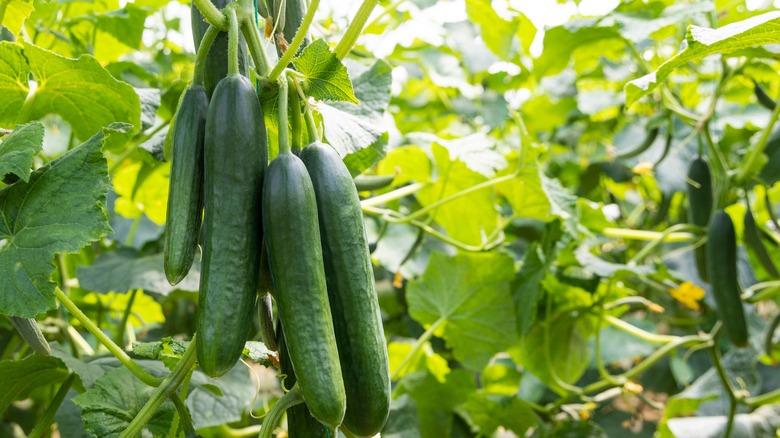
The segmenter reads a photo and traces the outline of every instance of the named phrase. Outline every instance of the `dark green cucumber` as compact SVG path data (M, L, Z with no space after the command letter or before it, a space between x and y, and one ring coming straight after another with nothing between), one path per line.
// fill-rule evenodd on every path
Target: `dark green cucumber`
M720 209L712 219L709 225L707 248L707 266L711 284L711 290L716 301L718 314L724 326L726 333L734 345L741 347L748 346L748 334L744 311L740 295L740 288L738 283L736 234L733 223L729 215Z
M615 159L618 160L623 160L635 157L641 154L650 148L650 147L655 141L660 131L657 127L649 130L646 135L643 141L636 147L628 151L616 154Z
M272 298L270 294L266 294L258 299L258 306L260 330L265 346L272 351L278 351L278 345L274 328L274 325L272 309Z
M51 350L50 346L44 337L35 319L31 318L10 317L12 323L22 338L36 354L47 356L51 355Z
M218 82L228 75L228 36L227 32L219 32L216 37L209 51L204 68L204 83L208 96L211 96ZM191 5L191 19L194 44L197 51L204 35L209 25L193 2ZM247 47L243 36L239 34L238 56L239 64L239 69L242 75L248 76L248 68ZM224 8L231 0L212 0L212 3L220 10Z
M299 28L307 11L306 0L271 0L274 6L273 11L275 20L280 17L279 21L284 23L281 32L286 42L291 43ZM297 55L310 43L308 35L303 41L296 55ZM280 16L279 12L282 2L284 2L285 10L283 11L284 15ZM277 55L281 57L283 52L277 43Z
M260 267L260 255L258 249L262 243L261 200L263 176L267 163L267 140L261 107L253 86L249 79L240 75L231 75L220 81L211 100L207 118L204 155L205 171L204 189L205 209L203 228L203 253L199 294L197 350L198 361L205 374L214 377L221 376L233 367L241 355L251 325Z
M369 437L379 433L388 417L390 402L390 382L388 356L378 301L374 285L374 279L359 197L351 175L338 154L331 146L316 141L304 148L300 155L310 175L316 197L328 292L347 399L347 407L343 425L356 436Z
M391 175L359 175L354 178L354 184L358 192L359 191L371 191L383 189L391 185L395 179L396 173Z
M327 426L335 427L342 423L346 406L345 394L327 291L317 214L315 195L311 180L302 161L291 153L282 151L271 163L266 173L263 189L263 227L275 294L278 316L286 333L287 346L303 398L314 417Z
M287 433L289 438L325 438L329 436L326 427L314 418L305 404L299 404L287 409ZM290 360L282 327L278 324L277 329L279 350L278 350L280 366L283 376L283 384L285 388L289 389L293 387L297 380L292 364Z
M753 81L754 83L754 93L760 105L771 111L775 109L776 105L775 100L770 97L757 81Z
M766 271L774 278L780 278L780 273L774 263L761 238L760 233L751 210L749 203L744 218L744 239L746 246L750 248L755 254L757 258Z
M203 202L203 153L205 138L205 128L208 109L208 99L203 85L193 85L183 93L173 124L171 164L164 247L164 268L167 280L172 286L177 284L189 273L197 248L202 218Z
M702 157L696 156L690 165L687 176L689 180L688 187L689 211L689 218L691 223L700 227L707 227L710 219L713 206L713 189L710 168L707 162ZM694 252L697 270L701 278L705 281L709 281L707 269L706 254L706 247L700 246Z

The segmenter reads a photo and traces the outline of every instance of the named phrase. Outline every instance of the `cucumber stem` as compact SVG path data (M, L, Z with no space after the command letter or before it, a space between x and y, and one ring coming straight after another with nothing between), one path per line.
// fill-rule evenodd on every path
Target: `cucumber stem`
M278 111L278 121L279 129L278 133L279 153L280 154L286 153L287 154L291 153L291 149L288 128L288 85L287 80L283 78L282 80L279 80Z
M193 4L197 7L208 23L216 27L220 30L225 30L228 25L227 19L223 13L209 0L193 0Z
M377 4L377 0L363 0L363 1L358 11L353 19L344 35L335 48L335 53L339 60L343 60L352 49L356 42L373 10Z
M28 438L42 438L49 435L51 432L51 425L55 415L71 387L75 377L75 373L71 373L67 377L58 390L44 414L38 421Z
M237 15L233 6L232 8L233 2L224 9L229 21L228 38L229 38L228 45L228 75L233 76L240 74L238 56L238 46L239 32Z
M300 395L297 383L287 393L278 400L265 417L261 430L260 438L271 438L275 427L279 422L286 411L288 409L304 402Z
M133 289L130 293L129 299L123 314L122 320L117 328L115 338L115 343L118 345L123 344L125 331L129 318L135 298L139 289Z
M220 30L216 27L212 25L209 26L202 39L196 54L195 63L195 67L193 79L193 84L204 85L204 68L208 54L217 34Z
M250 19L243 22L241 28L242 34L243 34L255 65L256 73L260 76L266 76L268 73L268 68L269 62L267 58L260 34L256 24L252 23Z
M55 296L72 315L103 345L135 376L148 385L158 387L163 381L163 379L154 377L142 368L130 358L122 348L117 345L88 317L77 307L75 303L60 290L60 288L55 288Z
M319 4L319 0L311 0L307 11L295 36L289 46L287 50L279 61L274 67L269 76L269 80L273 81L277 79L293 58L302 44L308 32L309 27L313 21L314 16ZM377 0L370 0L375 3Z

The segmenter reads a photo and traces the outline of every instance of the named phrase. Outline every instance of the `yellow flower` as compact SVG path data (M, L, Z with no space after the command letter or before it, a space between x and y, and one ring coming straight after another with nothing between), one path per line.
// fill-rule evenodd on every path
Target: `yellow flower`
M689 281L686 281L680 285L677 289L673 288L669 290L672 297L686 307L692 310L699 310L700 308L699 301L704 298L705 293L702 288Z
M653 168L653 163L649 162L640 162L634 166L632 170L635 174L639 175L643 175L652 172Z

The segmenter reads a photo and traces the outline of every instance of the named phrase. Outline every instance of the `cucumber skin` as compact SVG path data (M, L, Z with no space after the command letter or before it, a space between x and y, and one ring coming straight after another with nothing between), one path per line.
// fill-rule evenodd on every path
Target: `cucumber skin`
M379 190L390 186L396 178L395 174L391 175L358 175L353 180L355 186L358 192Z
M713 194L711 174L709 164L701 157L697 156L690 164L687 177L693 182L697 183L699 188L688 182L688 190L690 222L695 225L702 227L707 227L712 213L713 203ZM700 246L694 250L694 254L697 270L701 278L705 281L709 281L709 276L707 271L706 252L706 246Z
M359 436L370 437L380 432L388 417L391 394L388 355L379 305L374 286L374 277L358 194L351 175L338 154L331 146L316 141L301 151L301 157L311 177L316 197L328 292L347 399L347 408L343 425L351 432Z
M737 252L736 235L733 223L729 215L721 210L714 215L709 226L707 249L707 265L711 282L711 289L717 305L717 311L728 336L734 345L741 347L747 346L749 338L740 292L737 275Z
M167 219L164 244L164 268L167 280L172 285L178 284L189 272L197 249L203 210L203 154L205 138L205 128L208 109L208 98L204 87L200 85L193 85L184 92L179 105L173 127L169 193L167 205Z
M219 32L215 38L209 51L204 68L204 82L208 97L211 97L216 86L220 80L227 76L228 72L228 36L227 32ZM202 39L209 25L193 2L191 5L191 23L194 43L196 51L199 47ZM239 34L238 56L240 73L246 77L248 74L248 52L245 40L241 34ZM222 10L232 0L210 0L218 9Z
M43 335L37 323L36 319L32 318L11 317L10 318L12 324L23 339L37 355L51 356L51 350L50 346Z
M298 404L287 409L287 424L288 428L287 432L289 438L326 438L328 435L325 427L314 418L305 404ZM276 331L278 335L278 344L279 348L278 352L281 372L286 376L283 380L284 388L292 388L297 380L292 364L290 360L282 327L279 324Z
M204 157L205 169L204 191L205 201L203 256L199 296L197 337L196 342L198 361L204 372L211 377L219 377L231 369L241 356L252 321L260 264L259 248L262 241L261 212L261 199L263 175L267 165L267 140L261 107L253 86L247 77L237 75L225 77L217 86L210 104L207 119Z
M342 423L346 406L346 400L327 292L317 215L317 209L314 191L310 178L302 161L290 153L281 153L271 163L267 171L263 188L263 227L275 294L278 315L286 335L287 346L303 397L312 415L325 425L335 427Z

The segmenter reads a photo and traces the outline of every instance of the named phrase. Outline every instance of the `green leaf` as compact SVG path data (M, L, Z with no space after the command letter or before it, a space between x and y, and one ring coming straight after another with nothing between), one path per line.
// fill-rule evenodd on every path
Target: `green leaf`
M417 407L415 401L408 395L402 395L392 400L388 419L381 432L382 438L420 438L420 426L417 413Z
M28 183L17 183L0 190L0 287L4 292L0 297L0 312L13 316L33 317L54 307L55 303L54 291L55 284L49 279L55 267L51 264L54 254L73 252L111 232L104 204L109 185L107 165L101 149L106 138L112 132L126 132L128 125L112 125L86 142L32 173Z
M506 303L511 302L509 284L514 272L513 262L510 257L497 253L447 255L433 252L426 270L421 279L410 282L406 290L410 315L421 324L430 325L437 323L442 324L435 334L444 338L452 349L456 358L472 370L481 370L495 354L514 343L515 318L513 308Z
M28 18L35 8L32 0L0 0L0 3L7 2L5 14L2 21L2 25L12 32L14 35L18 35L21 31L24 21Z
M590 241L585 241L576 249L575 254L578 261L587 270L599 276L606 277L611 277L622 272L631 273L637 275L649 275L656 271L654 267L650 265L630 265L610 262L599 257L591 252L594 242Z
M0 380L3 389L0 393L0 413L4 412L11 402L20 397L24 396L37 387L59 382L65 378L69 373L62 361L57 358L49 356L33 355L23 360L17 361L0 361Z
M98 29L111 35L119 41L129 47L137 50L141 45L144 29L145 31L145 20L151 11L140 7L129 2L124 8L117 10L96 14L97 24Z
M511 55L513 42L518 23L514 20L510 21L505 20L494 11L490 0L466 0L466 11L470 20L478 24L482 34L482 39L490 50L504 60L510 59Z
M497 429L501 426L513 432L518 436L525 436L527 431L540 422L534 411L528 403L515 396L503 396L480 393L473 393L463 406L470 416L473 423L478 426L482 436L492 436Z
M378 142L386 131L383 120L383 114L390 100L390 87L392 82L391 67L383 61L378 60L368 70L358 65L349 64L353 71L352 78L355 94L360 101L359 105L347 102L318 103L317 107L323 119L324 125L324 135L328 142L344 157L357 152Z
M278 363L278 359L276 353L268 349L263 342L253 341L249 341L245 343L244 355L253 362L258 363L266 367L271 367Z
M135 289L140 289L165 295L175 290L198 291L200 274L199 261L196 259L189 273L184 280L175 286L170 286L165 277L162 253L141 256L135 250L124 248L116 251L105 253L98 257L91 266L79 266L77 272L81 287L91 291L102 293L115 292L124 292Z
M524 258L523 265L512 283L512 296L515 306L518 336L525 334L532 325L536 314L537 304L542 292L542 282L550 268L555 261L557 253L556 245L563 235L560 222L556 220L547 224L544 236L540 243L534 242L528 248Z
M726 54L740 50L777 42L780 38L780 11L773 11L715 29L706 28L693 25L689 26L686 38L686 47L679 53L662 64L657 70L642 77L628 82L625 87L626 99L626 105L630 106L654 90L658 85L666 80L673 70L692 61L700 59L713 54Z
M38 85L30 101L26 103L23 113L27 120L39 119L48 114L54 113L59 115L68 122L79 139L86 139L98 130L114 122L124 122L140 128L141 105L139 97L131 86L115 79L100 64L95 58L85 55L75 60L62 57L50 51L25 43L24 54Z
M131 372L122 366L106 373L98 379L93 387L78 396L73 398L73 402L82 408L82 417L87 431L93 436L106 437L117 437L121 435L151 396L156 388L149 386L133 376ZM167 436L176 409L170 400L166 400L154 414L144 428L145 433L149 433L153 436Z
M551 76L559 73L568 66L574 51L580 48L608 39L618 39L622 38L615 26L607 27L597 25L599 19L582 19L569 22L563 25L547 29L544 36L544 50L540 56L534 60L534 72L538 77Z
M476 390L476 384L470 372L462 369L457 369L446 375L446 381L440 382L430 373L423 371L413 373L405 376L398 385L397 396L409 394L416 402L420 427L420 436L424 438L450 437L455 414L454 409L466 401L471 394Z
M29 66L22 53L22 47L17 44L5 41L0 43L0 93L3 97L3 103L0 107L0 126L4 126L8 127L13 126L25 100L29 92L29 88L27 80L29 73Z
M223 376L216 380L210 378L197 369L193 374L191 381L192 389L185 402L191 413L194 427L198 429L236 422L246 418L246 414L250 409L256 389L254 381L250 378L250 374L245 366L236 366ZM222 396L216 395L214 391L220 391Z
M346 68L324 40L318 39L304 49L302 53L292 61L296 69L306 77L305 88L306 94L318 100L345 101L356 104L360 103L354 93L352 84Z
M0 180L8 174L15 175L25 182L29 181L34 156L42 149L44 136L44 126L39 122L33 122L17 126L14 130L0 145Z

